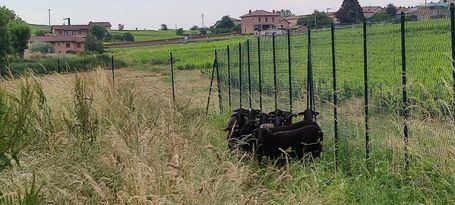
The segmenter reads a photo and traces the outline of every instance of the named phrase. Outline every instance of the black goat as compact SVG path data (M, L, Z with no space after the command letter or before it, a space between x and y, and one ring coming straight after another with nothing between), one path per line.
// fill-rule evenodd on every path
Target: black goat
M313 158L319 157L322 149L323 134L319 126L312 125L308 125L294 130L275 132L270 132L270 130L264 128L260 128L258 132L258 139L257 143L258 151L258 158L260 162L263 156L267 156L273 158L277 158L281 155L283 150L291 149L295 153L296 157L300 160L304 158L304 153L311 153Z

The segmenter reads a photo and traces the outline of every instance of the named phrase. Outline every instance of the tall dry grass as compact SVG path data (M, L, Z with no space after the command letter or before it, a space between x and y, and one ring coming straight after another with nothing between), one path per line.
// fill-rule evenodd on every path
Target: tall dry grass
M335 169L330 115L324 115L319 119L326 132L325 153L323 158L311 164L291 163L284 169L278 169L271 166L260 167L248 160L240 160L229 153L226 144L226 133L221 132L227 116L205 116L204 110L199 108L201 93L193 93L197 91L206 93L199 82L186 82L187 96L178 100L177 110L173 109L167 73L151 73L143 71L122 70L117 72L116 86L112 86L110 72L99 70L94 72L36 77L31 76L4 82L0 85L9 95L18 96L22 85L32 82L43 91L34 95L41 118L32 124L33 128L41 131L18 156L22 166L13 165L0 173L0 192L16 203L28 193L35 175L37 189L46 202L57 204L382 204L409 203L440 204L455 203L454 178L454 166L441 166L453 161L453 142L450 138L454 129L450 122L413 122L412 164L408 173L403 169L402 146L399 130L402 121L378 118L373 120L379 128L374 131L374 153L371 167L367 167L362 159L362 152L356 149L362 146L361 130L362 116L356 113L360 111L361 104L353 102L340 109L352 112L349 124L343 124L345 130L349 131L344 138L348 146L341 146L346 154L338 170ZM192 89L192 84L197 85L197 89Z

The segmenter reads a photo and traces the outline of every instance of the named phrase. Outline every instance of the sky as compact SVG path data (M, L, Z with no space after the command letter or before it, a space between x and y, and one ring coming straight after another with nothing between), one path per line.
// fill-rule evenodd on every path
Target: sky
M63 18L70 17L72 24L87 24L91 21L109 21L113 25L113 29L117 29L117 24L124 24L126 29L159 29L161 24L167 24L169 28L183 28L187 29L194 25L202 26L202 14L204 14L205 26L211 26L224 15L229 15L235 18L245 14L250 10L262 9L272 11L272 10L289 9L298 15L309 14L315 10L326 11L337 11L341 5L343 0L227 0L223 1L215 0L0 0L0 6L5 6L13 10L24 20L30 23L48 25L48 9L51 9L51 24L56 25L64 23ZM390 3L400 6L413 6L421 4L426 0L358 0L362 6L384 6Z

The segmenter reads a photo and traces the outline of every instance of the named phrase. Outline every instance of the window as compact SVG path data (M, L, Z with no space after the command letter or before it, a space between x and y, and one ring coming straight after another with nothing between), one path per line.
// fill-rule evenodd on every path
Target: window
M275 18L273 16L272 18L272 22L275 22Z
M66 48L70 48L71 44L70 43L66 43Z
M260 18L259 16L258 21L261 22L261 17Z
M81 43L77 43L77 48L81 48Z
M59 46L60 46L60 43L56 44Z
M268 22L268 17L265 17L265 22Z

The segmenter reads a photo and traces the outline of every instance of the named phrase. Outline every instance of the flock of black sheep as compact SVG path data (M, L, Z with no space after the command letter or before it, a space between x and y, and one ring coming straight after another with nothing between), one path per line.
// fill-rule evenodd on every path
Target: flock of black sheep
M274 161L278 165L283 165L288 158L302 160L312 159L320 157L322 151L323 133L320 127L316 122L316 116L320 114L310 109L298 114L295 114L280 110L269 113L264 113L260 110L250 109L237 109L231 117L225 130L228 132L228 146L231 151L239 151L243 153L251 154L257 157L259 164L265 156ZM303 120L296 123L292 123L293 119L303 115Z

